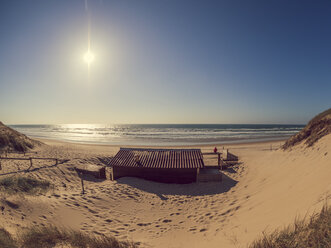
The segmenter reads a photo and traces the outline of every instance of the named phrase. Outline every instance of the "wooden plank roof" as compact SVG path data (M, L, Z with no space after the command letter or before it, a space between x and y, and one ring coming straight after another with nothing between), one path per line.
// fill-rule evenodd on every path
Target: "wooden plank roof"
M120 150L110 162L108 166L132 167L151 168L178 169L200 168L204 167L203 157L200 149L156 149L134 148L120 148Z

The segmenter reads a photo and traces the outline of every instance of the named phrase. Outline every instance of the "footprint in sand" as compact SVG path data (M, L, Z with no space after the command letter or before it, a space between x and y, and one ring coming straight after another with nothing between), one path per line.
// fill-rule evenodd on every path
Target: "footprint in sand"
M231 212L231 209L228 210L220 214L220 216L223 216Z
M150 223L139 223L136 225L141 226L148 226L152 224Z

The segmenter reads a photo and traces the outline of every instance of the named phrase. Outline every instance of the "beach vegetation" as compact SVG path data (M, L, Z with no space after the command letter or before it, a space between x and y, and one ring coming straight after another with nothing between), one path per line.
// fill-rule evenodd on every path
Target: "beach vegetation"
M33 148L37 145L41 145L42 143L38 141L32 139L23 134L16 131L0 122L0 152L3 151L10 150L18 152L25 152Z
M15 248L17 247L16 242L12 237L10 233L3 228L0 228L0 247L3 248Z
M86 234L82 232L63 229L60 229L54 226L42 227L35 226L23 230L19 232L16 239L13 239L11 235L4 229L0 229L0 248L16 248L20 247L29 248L50 248L57 247L80 248L135 248L139 246L133 242L121 241L117 240L115 237L109 236L98 236Z
M1 178L0 179L0 191L5 192L11 194L19 193L34 194L47 191L50 187L51 186L50 182L49 182L45 180L39 180L31 177L15 176L9 176Z
M314 117L301 131L288 139L283 146L284 150L288 149L304 141L307 146L311 146L315 144L318 140L327 135L331 133L331 109L329 109Z
M302 219L298 219L291 225L281 230L274 231L273 233L269 234L264 233L262 237L251 244L248 248L299 248L297 247L304 248L310 247L323 248L331 247L331 207L326 205L322 209L320 213L311 216L309 220Z

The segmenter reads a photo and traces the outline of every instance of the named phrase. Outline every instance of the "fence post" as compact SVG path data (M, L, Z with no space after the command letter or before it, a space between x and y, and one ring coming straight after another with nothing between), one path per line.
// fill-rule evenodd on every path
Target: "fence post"
M84 186L84 182L82 176L81 178L82 190L82 194L85 194Z
M32 168L33 162L32 163L32 158L30 156L30 168L28 169Z

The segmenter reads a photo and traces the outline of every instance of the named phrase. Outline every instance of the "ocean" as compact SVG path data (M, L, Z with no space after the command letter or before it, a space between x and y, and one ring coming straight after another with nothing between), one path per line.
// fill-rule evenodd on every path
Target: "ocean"
M190 145L213 144L235 143L277 140L283 139L295 134L303 128L303 125L276 125L270 124L266 125L240 124L141 124L119 125L85 124L62 124L60 125L10 125L10 127L31 137L42 138L81 143L96 144L131 145L167 146L176 145Z

